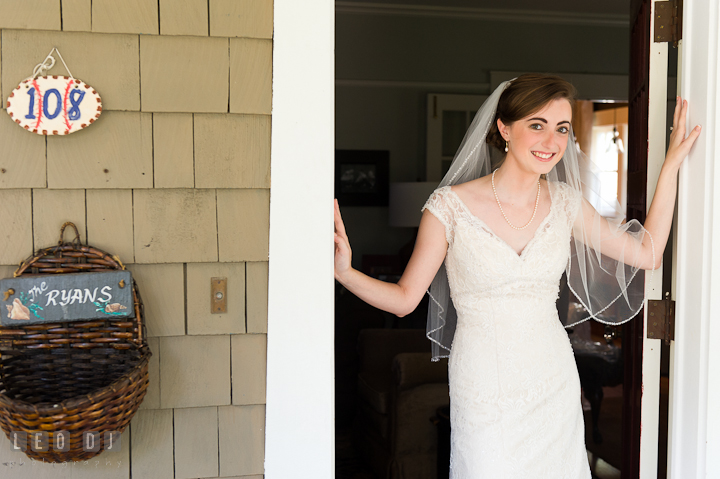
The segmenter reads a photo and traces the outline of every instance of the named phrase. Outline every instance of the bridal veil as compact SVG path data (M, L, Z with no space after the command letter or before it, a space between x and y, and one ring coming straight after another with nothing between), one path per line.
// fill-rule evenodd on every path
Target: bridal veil
M646 230L637 220L624 222L624 216L618 203L608 204L600 194L600 183L597 168L574 143L572 129L563 159L547 174L547 181L565 183L575 190L585 203L576 219L571 240L571 252L566 269L569 288L587 312L564 327L570 327L591 318L606 324L620 324L634 317L642 308L644 301L644 275L636 262ZM475 116L447 173L438 187L460 184L490 174L494 165L502 159L501 153L485 141L495 120L498 101L511 81L503 83L488 97ZM446 269L443 263L432 282L429 291L431 297L427 325L427 337L431 340L433 361L449 356L457 322L457 315L451 299ZM602 216L597 211L615 211L614 215ZM614 259L605 254L611 246Z

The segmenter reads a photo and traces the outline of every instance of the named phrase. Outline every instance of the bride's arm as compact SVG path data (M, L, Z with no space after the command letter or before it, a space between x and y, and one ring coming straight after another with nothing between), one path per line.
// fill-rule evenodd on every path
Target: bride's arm
M417 306L444 260L448 245L443 224L427 210L423 213L415 246L410 260L398 284L388 283L370 277L356 270L351 267L351 250L338 205L336 200L335 205L335 278L349 290L364 301L375 307L402 317L412 312Z
M639 248L625 248L628 240L636 241L626 233L616 234L606 220L597 221L597 213L587 201L583 201L582 216L587 228L602 228L598 236L596 231L589 231L589 237L601 238L603 254L617 260L622 260L626 263L647 270L659 268L668 239L673 217L677 188L677 175L680 167L700 133L700 125L696 126L685 138L686 127L687 102L678 97L673 119L673 127L665 160L662 167L655 192L644 226L649 235L645 235Z

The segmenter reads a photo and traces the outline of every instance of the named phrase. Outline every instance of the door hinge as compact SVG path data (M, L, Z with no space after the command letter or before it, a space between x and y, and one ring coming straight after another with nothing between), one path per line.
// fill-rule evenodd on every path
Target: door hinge
M666 299L662 300L648 300L647 338L652 339L663 339L668 346L674 338L675 314L675 301L669 299L669 293L666 293Z
M678 41L682 39L683 0L671 0L667 1L661 1L655 2L654 35L654 43L663 43L672 42L674 47L678 47Z

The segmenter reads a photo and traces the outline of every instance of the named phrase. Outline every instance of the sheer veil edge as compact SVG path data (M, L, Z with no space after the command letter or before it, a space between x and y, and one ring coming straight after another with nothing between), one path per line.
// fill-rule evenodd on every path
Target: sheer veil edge
M592 318L604 324L617 325L625 322L636 316L644 304L644 272L638 264L639 253L645 234L652 240L647 231L636 219L623 223L624 215L616 200L612 205L601 197L598 169L573 142L573 134L571 128L569 144L562 159L547 175L547 181L564 183L568 186L577 204L569 257L566 272L569 288L586 311L581 318L572 318L563 326L570 327ZM503 83L488 97L475 116L447 173L437 188L463 183L490 174L492 166L503 156L485 141L495 117L498 100L511 81ZM438 271L428 290L430 298L426 334L431 343L433 361L449 357L457 323L457 314L451 299L447 273L444 263ZM602 253L611 241L619 261ZM592 219L582 214L582 202L592 207Z

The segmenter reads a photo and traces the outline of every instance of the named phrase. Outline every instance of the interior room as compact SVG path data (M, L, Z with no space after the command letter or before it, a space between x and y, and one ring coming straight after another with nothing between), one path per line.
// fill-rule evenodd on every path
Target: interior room
M578 87L579 99L572 113L576 144L598 167L602 181L601 196L624 207L627 199L628 80L630 57L630 1L582 2L568 0L540 3L525 0L509 0L500 4L486 0L362 0L336 2L336 191L353 253L353 267L385 281L398 281L412 252L422 206L444 175L477 109L498 84L527 71L560 74ZM424 333L427 310L427 295L414 312L402 318L371 308L336 283L336 478L448 478L449 440L447 361L430 363L429 343ZM568 329L581 378L588 456L595 478L620 478L622 465L621 448L623 400L622 327L606 327L592 320ZM566 288L558 300L559 317L568 324L583 310Z

